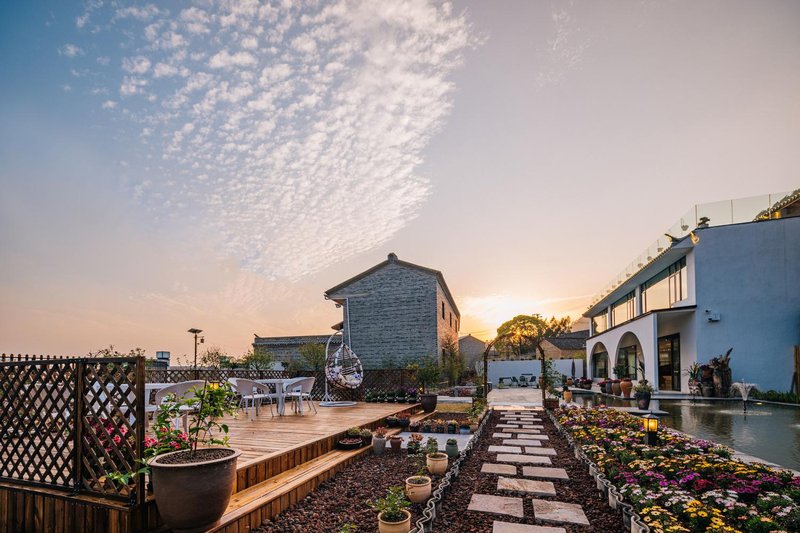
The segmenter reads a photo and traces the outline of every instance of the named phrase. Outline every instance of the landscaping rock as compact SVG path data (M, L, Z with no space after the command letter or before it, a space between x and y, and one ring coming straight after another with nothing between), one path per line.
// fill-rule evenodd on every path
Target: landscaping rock
M568 473L562 468L543 467L527 466L523 466L523 476L547 478L550 479L569 479Z
M495 445L491 445L488 450L491 454L492 452L507 453L514 453L518 454L522 453L522 447L513 446Z
M537 464L552 464L552 463L549 457L529 455L513 454L497 454L497 461L502 462L522 463Z
M589 522L580 505L548 500L533 499L534 517L538 520L556 523L571 523L576 524L589 525Z
M530 493L538 495L551 496L556 496L556 491L552 482L546 481L541 481L518 478L501 477L498 478L497 490L504 490Z
M509 497L484 494L473 494L469 503L468 510L490 513L501 514L505 514L520 518L524 517L523 502L522 498L516 497Z
M498 474L511 475L517 475L517 468L515 465L511 465L491 463L483 463L481 470L482 473Z
M558 453L553 448L537 447L532 447L529 446L525 447L525 454L543 455L554 456Z
M504 445L519 446L542 446L541 441L537 440L529 439L504 439L503 442Z

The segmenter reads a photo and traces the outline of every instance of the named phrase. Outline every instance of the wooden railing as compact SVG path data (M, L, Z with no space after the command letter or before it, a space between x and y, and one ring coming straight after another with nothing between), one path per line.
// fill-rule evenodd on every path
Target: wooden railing
M260 379L282 378L289 377L285 371L265 370L235 369L220 369L202 368L194 369L190 368L186 369L166 369L148 368L146 371L146 378L148 383L177 383L192 380L201 380L221 382L231 378Z
M144 441L144 397L145 393L144 362L142 357L112 357L108 358L72 358L0 362L0 480L48 487L78 493L87 493L137 504L144 502L143 475L136 476L129 485L119 485L109 480L108 475L114 472L126 473L138 470Z
M62 359L68 358L69 357L57 355L47 355L25 354L8 354L2 353L0 356L0 362L39 361L45 360Z

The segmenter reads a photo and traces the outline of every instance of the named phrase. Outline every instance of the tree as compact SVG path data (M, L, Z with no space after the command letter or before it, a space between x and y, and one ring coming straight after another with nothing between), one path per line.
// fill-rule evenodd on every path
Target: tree
M566 317L559 319L553 317L546 319L537 313L532 315L519 315L501 325L498 329L498 339L496 344L503 346L515 346L519 355L526 353L538 353L542 364L542 399L544 400L546 392L551 381L544 371L545 367L545 353L542 344L545 339L557 336L568 331L570 327L570 319Z
M449 386L457 385L459 377L466 367L464 356L459 350L457 340L449 334L444 338L442 348L443 352L442 359L442 371L447 378Z
M255 370L270 370L273 368L275 361L274 355L270 352L265 350L259 350L255 352L251 349L242 356L240 363L244 368Z
M114 345L110 345L106 348L102 348L95 351L91 351L87 353L87 357L93 358L110 357L130 357L145 356L146 354L145 350L138 347L132 349L127 353L122 353L115 349Z
M205 368L218 369L228 366L229 358L225 352L218 346L211 346L202 353L199 360L199 366Z
M326 360L326 349L324 344L314 343L303 344L299 349L300 357L304 367L309 368L317 372L322 370L324 368Z

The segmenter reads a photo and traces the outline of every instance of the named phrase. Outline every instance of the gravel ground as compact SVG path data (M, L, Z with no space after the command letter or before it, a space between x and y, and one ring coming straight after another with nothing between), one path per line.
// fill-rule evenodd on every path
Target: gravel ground
M442 505L442 512L437 515L434 530L439 533L491 532L493 520L531 524L536 524L533 518L532 496L528 494L496 490L498 475L481 473L481 465L485 462L494 462L495 455L487 452L489 445L502 445L502 439L492 437L495 425L499 422L499 413L495 411L469 459L462 466L459 476ZM550 440L542 445L554 448L558 456L551 457L554 467L565 468L570 480L553 480L557 497L537 496L538 498L580 504L590 522L589 526L559 525L571 533L583 533L598 532L611 533L624 532L621 515L609 508L606 502L600 499L596 486L587 469L573 454L566 441L559 434L545 413L540 412L539 417L543 420L544 430ZM521 519L505 515L489 514L467 510L472 493L523 497L525 517Z
M416 473L419 467L403 450L400 455L387 451L384 455L376 456L370 452L362 458L346 467L332 478L324 483L295 506L285 511L259 528L252 530L262 533L338 533L345 524L354 524L357 532L377 532L377 513L367 505L367 500L383 497L390 486L403 486L406 478ZM412 523L421 516L423 505L411 504ZM438 485L441 476L432 476L434 488Z

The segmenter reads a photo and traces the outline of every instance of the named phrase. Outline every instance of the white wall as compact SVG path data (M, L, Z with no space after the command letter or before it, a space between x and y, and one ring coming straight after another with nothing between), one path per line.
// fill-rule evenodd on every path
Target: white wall
M541 362L537 360L530 360L526 361L489 361L489 381L498 386L500 377L518 377L522 374L533 374L537 379L541 374ZM571 372L572 362L575 361L575 376L579 378L583 376L583 359L561 359L557 360L553 360L555 370L560 373L571 377Z

